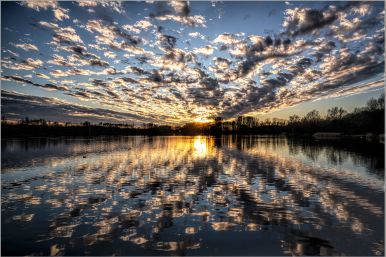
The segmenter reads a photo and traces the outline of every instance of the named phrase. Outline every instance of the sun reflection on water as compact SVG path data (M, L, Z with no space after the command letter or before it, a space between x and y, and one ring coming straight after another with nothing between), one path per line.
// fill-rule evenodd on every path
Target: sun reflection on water
M194 142L195 156L202 158L206 156L208 151L207 146L207 138L203 138L200 136L198 136L194 138Z

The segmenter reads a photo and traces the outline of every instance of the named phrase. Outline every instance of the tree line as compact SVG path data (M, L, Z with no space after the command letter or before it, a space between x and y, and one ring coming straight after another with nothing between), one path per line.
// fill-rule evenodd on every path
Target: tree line
M76 124L68 122L64 123L47 121L43 119L34 119L32 120L27 117L17 122L10 122L2 115L2 137L65 136L90 136L113 135L193 135L204 134L208 135L213 134L280 134L285 133L291 135L311 135L317 132L335 132L345 134L365 134L369 133L378 134L384 134L384 94L377 98L373 98L368 101L364 107L359 108L355 108L352 112L348 112L341 107L333 107L328 110L326 115L322 116L317 110L313 110L302 116L296 115L292 115L286 120L274 118L261 121L257 118L245 116L240 116L236 119L232 121L225 121L220 117L216 117L212 123L188 123L182 126L157 125L153 123L144 123L139 126L134 126L134 123L103 123L93 124L88 121Z

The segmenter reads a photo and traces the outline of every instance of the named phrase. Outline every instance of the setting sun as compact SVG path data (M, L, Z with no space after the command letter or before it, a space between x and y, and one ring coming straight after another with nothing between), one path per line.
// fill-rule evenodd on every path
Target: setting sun
M200 117L193 120L196 122L201 123L205 123L214 122L212 121L214 120L210 119L204 117Z

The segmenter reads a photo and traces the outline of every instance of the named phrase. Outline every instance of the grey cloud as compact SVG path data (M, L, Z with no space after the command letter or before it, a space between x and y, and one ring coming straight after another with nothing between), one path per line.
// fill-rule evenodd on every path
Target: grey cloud
M16 76L3 76L3 79L8 80L12 80L20 83L24 83L29 84L34 86L43 88L51 90L69 91L68 90L68 88L64 86L60 86L51 84L50 83L46 84L41 84L35 83L29 80Z
M108 82L105 81L100 79L92 79L91 81L94 86L102 87L106 87L108 86Z
M212 97L208 95L208 91L204 88L189 88L188 91L188 99L190 99L197 103L197 104L205 106L210 106L214 107L218 106L220 102L221 94L219 91L214 91L214 97Z
M139 75L146 75L151 74L151 73L145 70L138 67L133 66L131 67L130 68L130 69L134 74Z
M313 94L317 92L322 93L320 92L328 93L330 90L345 87L343 86L348 86L372 77L377 74L383 73L384 72L385 64L383 60L381 63L375 63L369 64L355 72L356 73L350 72L346 73L346 74L338 79L329 80L322 84L318 87L315 87L310 90L310 94L312 93Z
M86 120L93 122L107 122L105 121L115 122L146 121L144 118L138 115L128 113L112 111L107 109L95 108L90 108L61 101L54 98L43 97L24 95L3 90L1 91L2 107L2 114L8 117L19 118L23 118L27 116L32 119L38 119L43 118L48 120L57 121L82 122Z
M105 90L106 93L111 97L115 99L120 99L119 95L115 93L114 92L109 90Z
M318 46L318 48L314 50L311 54L313 56L318 60L316 61L321 61L324 56L329 53L335 48L336 48L336 44L334 41L328 40L330 41L323 40Z
M109 16L99 13L100 19L88 21L86 25L77 22L79 27L84 28L95 36L94 41L86 47L76 32L69 27L65 28L53 23L39 22L40 28L54 33L54 39L50 45L54 47L54 51L66 51L70 56L62 56L55 55L48 63L58 66L50 74L55 77L64 77L68 75L82 75L89 79L89 83L80 83L79 87L69 89L66 93L82 100L96 100L95 103L135 110L143 116L162 115L159 107L161 102L164 108L170 108L171 113L165 114L169 120L176 116L177 108L189 104L189 110L184 110L184 121L202 112L221 115L227 118L237 115L260 110L270 110L282 105L287 106L341 90L341 86L348 87L352 84L382 73L384 54L384 26L380 19L381 13L374 7L371 15L359 9L361 15L354 15L352 7L362 3L334 3L335 7L326 7L320 10L305 8L292 9L287 15L282 32L275 34L253 35L222 33L208 45L209 40L201 45L184 45L182 50L178 48L180 35L191 34L193 30L181 30L159 26L153 25L148 38L141 38L130 33L138 33L133 30L123 28ZM157 2L153 17L155 22L163 24L159 21L173 21L189 25L191 14L188 2ZM14 57L13 61L19 62L15 69L33 70L36 75L35 68L44 68L39 63L18 61ZM18 82L54 89L56 82L42 85L29 81ZM207 46L207 52L213 54L223 50L217 58L210 59L202 54ZM108 63L97 55L103 56L103 50L112 53ZM12 59L4 59L4 67L10 66ZM359 39L355 39L358 30L360 34ZM143 48L137 47L143 42Z
M128 77L120 77L115 80L121 80L126 83L136 84L140 83L136 80Z
M354 6L359 4L359 2L350 2L343 5L337 6L331 6L322 10L313 9L307 8L297 8L292 12L288 14L284 21L283 25L286 29L285 34L293 36L296 36L312 32L332 23L338 18L338 13L347 10L349 7Z
M201 84L202 85L204 86L204 89L211 91L217 89L219 86L219 84L217 80L210 77L206 77L202 79Z
M171 49L175 47L177 40L177 38L173 36L169 35L161 35L160 38L160 42L161 46L167 49Z
M95 100L96 98L94 96L96 92L90 93L86 91L74 91L76 92L72 92L66 93L66 94L77 98L91 100L91 99ZM80 90L79 88L78 90Z
M273 52L266 55L252 55L254 56L248 55L246 59L246 60L239 64L237 69L238 71L239 76L242 77L244 76L252 70L258 62L261 62L268 59L279 58L288 57L293 55L295 54L291 54L283 52Z
M94 66L107 67L110 65L106 62L98 59L91 59L90 61L89 59L90 65Z
M119 71L115 68L109 68L104 70L107 74L112 75L118 75L125 74L121 71Z
M189 5L187 1L170 1L170 4L173 8L175 12L179 15L183 16L187 16L189 15L191 10L190 9Z
M86 47L78 45L73 45L75 46L71 46L70 48L73 52L82 57L87 58L93 58L97 57L93 54L87 52Z
M158 16L162 16L164 15L171 14L172 12L168 7L166 2L161 1L157 1L154 6L155 10L155 12L151 12L149 15L150 18L154 18Z

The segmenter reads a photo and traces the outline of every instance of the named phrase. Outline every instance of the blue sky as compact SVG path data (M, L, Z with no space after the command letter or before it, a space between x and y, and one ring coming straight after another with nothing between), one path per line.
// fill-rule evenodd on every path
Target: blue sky
M2 114L11 119L25 117L64 121L154 122L161 124L181 124L192 121L205 121L217 115L229 119L242 115L251 115L262 118L271 117L285 118L294 113L303 114L315 108L324 114L331 106L341 106L349 110L362 105L371 97L376 97L383 93L384 77L384 2L243 2L230 1L220 2L166 2L72 1L60 2L50 1L2 2Z

